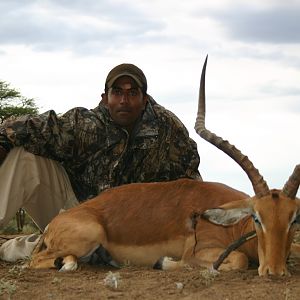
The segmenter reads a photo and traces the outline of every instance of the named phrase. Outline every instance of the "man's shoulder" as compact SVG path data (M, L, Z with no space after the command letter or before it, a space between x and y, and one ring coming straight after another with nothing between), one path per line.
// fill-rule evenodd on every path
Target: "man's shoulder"
M90 109L83 107L76 107L71 109L62 115L63 116L69 118L76 118L77 120L86 121L93 120L93 121L97 120L103 123L107 122L107 113L106 113L104 108L99 105L97 107Z

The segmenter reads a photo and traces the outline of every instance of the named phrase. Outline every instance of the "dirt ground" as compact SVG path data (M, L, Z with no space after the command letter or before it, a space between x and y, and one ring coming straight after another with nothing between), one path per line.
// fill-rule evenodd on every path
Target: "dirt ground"
M0 299L109 299L209 299L240 299L263 299L282 300L300 299L300 260L290 260L288 265L292 275L280 278L272 277L261 278L257 274L257 269L250 269L246 271L239 271L215 274L203 269L195 268L187 268L183 270L170 272L134 267L125 267L119 270L106 267L100 267L81 265L79 270L65 273L54 270L32 270L22 268L23 262L13 264L0 261Z

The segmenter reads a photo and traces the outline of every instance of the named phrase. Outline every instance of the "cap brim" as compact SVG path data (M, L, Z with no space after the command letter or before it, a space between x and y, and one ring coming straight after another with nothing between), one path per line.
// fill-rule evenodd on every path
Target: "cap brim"
M111 88L115 81L119 78L123 76L128 76L132 78L138 85L141 89L143 86L143 85L141 81L140 82L139 78L132 74L127 72L123 72L112 78L107 82L107 87L110 88Z

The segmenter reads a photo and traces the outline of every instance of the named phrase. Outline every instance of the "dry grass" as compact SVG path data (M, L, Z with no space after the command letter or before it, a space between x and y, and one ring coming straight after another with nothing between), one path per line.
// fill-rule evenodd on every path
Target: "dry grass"
M15 282L11 280L7 280L7 281L2 278L0 281L0 296L7 295L8 297L8 299L10 299L12 294L14 294L17 288Z
M16 218L15 216L4 228L0 228L0 234L14 235L17 234L21 233L22 234L28 234L35 233L39 232L39 230L30 217L26 214L25 215L25 220L23 228L21 232L18 231L18 230Z

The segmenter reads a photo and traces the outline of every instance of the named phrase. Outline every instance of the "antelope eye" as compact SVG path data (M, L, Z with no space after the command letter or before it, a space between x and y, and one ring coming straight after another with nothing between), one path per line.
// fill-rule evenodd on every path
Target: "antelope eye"
M260 221L257 216L256 214L252 214L253 221L258 225L261 225Z

